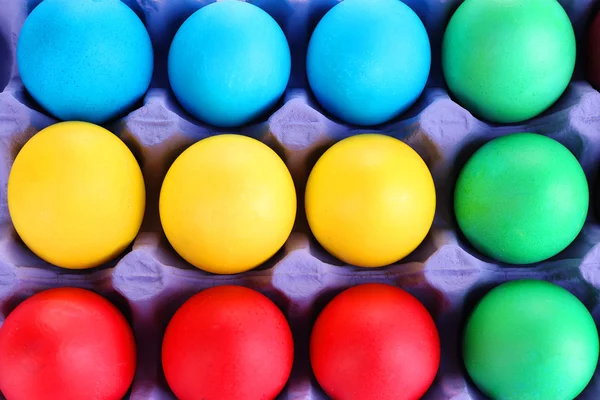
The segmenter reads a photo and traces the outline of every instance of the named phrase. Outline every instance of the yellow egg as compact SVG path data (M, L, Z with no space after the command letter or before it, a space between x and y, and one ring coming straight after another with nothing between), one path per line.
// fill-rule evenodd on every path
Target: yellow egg
M39 132L28 141L16 157L10 173L8 184L8 205L11 218L17 232L27 246L42 259L61 267L73 269L83 269L95 267L116 257L133 241L141 225L145 206L145 190L143 177L137 161L126 145L116 136L102 127L85 122L63 122L51 126Z
M387 265L402 259L414 250L425 238L433 221L436 200L434 183L428 167L415 151L399 140L386 136L374 134L366 134L348 138L337 143L324 153L312 170L307 183L305 198L306 215L312 232L321 245L334 256L347 263L364 267L377 267Z
M160 201L160 216L164 231L173 248L188 262L205 271L221 274L234 274L252 269L267 260L279 250L288 238L294 223L296 211L296 195L293 181L287 167L278 155L266 145L254 139L238 135L220 135L205 139L193 145L178 157L167 173L161 190Z

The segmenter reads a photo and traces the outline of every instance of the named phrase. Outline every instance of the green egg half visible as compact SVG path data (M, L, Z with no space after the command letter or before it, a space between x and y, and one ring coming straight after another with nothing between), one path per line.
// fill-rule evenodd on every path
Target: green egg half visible
M477 116L493 122L512 123L527 120L541 113L553 104L565 90L573 74L576 57L576 41L572 25L566 12L557 0L465 0L457 10L451 19L444 36L442 50L443 71L449 89L460 104Z
M512 264L530 264L550 258L563 250L577 237L585 222L589 204L589 193L587 180L583 170L575 156L559 142L541 135L528 133L517 133L495 139L481 147L467 162L460 173L455 188L454 205L457 222L466 239L479 251L496 260Z
M572 400L580 394L591 380L598 362L599 346L598 333L594 320L584 305L573 295L559 286L544 281L522 280L500 285L487 294L474 309L465 328L463 342L463 353L466 369L477 387L491 399L512 400Z

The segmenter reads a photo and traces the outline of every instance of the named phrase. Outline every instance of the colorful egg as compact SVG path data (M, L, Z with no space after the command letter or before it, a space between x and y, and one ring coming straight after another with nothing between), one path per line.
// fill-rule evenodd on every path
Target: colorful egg
M11 169L8 181L8 207L14 227L25 244L41 258L57 266L73 269L84 269L98 266L116 257L127 248L136 236L143 220L145 205L145 192L144 179L137 161L126 145L116 136L100 126L82 122L63 122L51 126L34 135L24 146L18 154Z
M296 209L296 194L293 180L285 164L275 152L264 144L254 139L239 135L220 135L205 139L193 145L177 158L169 170L163 183L160 196L160 216L164 231L173 248L186 260L193 265L206 271L221 274L232 274L247 271L266 261L282 247L290 234L295 221Z
M489 292L478 304L468 320L464 333L463 350L464 360L468 373L478 387L491 399L538 400L571 400L576 398L590 382L597 365L599 349L598 333L594 320L584 305L574 296L559 286L543 281L523 280L503 284Z
M332 8L321 20L312 34L308 48L306 64L308 80L313 93L321 105L330 113L346 122L359 125L374 125L384 123L399 115L415 102L425 87L429 74L431 59L431 51L428 35L420 19L410 7L398 0L345 0Z
M183 107L195 117L210 124L222 127L234 127L253 121L275 106L286 88L291 70L291 56L286 37L276 21L262 9L252 4L239 1L214 2L200 9L185 21L174 38L169 53L168 68L170 83L175 95Z
M274 303L262 294L247 288L236 286L223 286L205 290L189 299L175 314L166 329L162 349L162 364L168 384L179 399L192 400L217 399L272 400L280 393L286 383L292 368L294 347L290 328L284 316Z
M29 93L44 108L59 119L85 121L100 124L116 117L125 115L146 92L151 82L154 59L152 45L149 35L140 19L129 7L119 0L43 0L31 13L21 29L17 50L17 60L20 76Z
M559 142L544 136L528 133L518 133L495 139L485 145L471 157L460 173L455 187L454 206L458 225L470 243L478 250L496 260L512 264L527 264L542 261L559 253L573 241L582 229L587 216L589 201L589 191L585 174L575 156Z
M413 251L425 238L433 222L436 200L434 183L427 165L415 151L401 141L384 135L364 134L342 140L326 151L313 168L308 179L305 196L306 215L312 232L321 245L334 256L347 263L363 267L379 267L398 261Z
M136 347L133 333L125 318L115 306L101 296L86 290L74 288L62 288L44 291L27 299L11 312L0 329L0 390L8 400L79 400L83 399L104 400L121 400L127 392L135 374L136 364Z
M449 89L458 102L477 116L493 122L504 123L515 123L537 116L553 104L565 90L573 74L576 57L576 44L574 31L568 16L557 0L466 0L460 6L450 20L443 39L442 54L443 71Z
M418 300L403 290L392 286L380 284L364 284L346 290L334 298L319 315L312 331L310 345L310 356L312 368L321 387L332 398L338 400L362 400L367 399L390 400L418 400L425 394L435 378L440 360L440 345L438 333L432 317Z

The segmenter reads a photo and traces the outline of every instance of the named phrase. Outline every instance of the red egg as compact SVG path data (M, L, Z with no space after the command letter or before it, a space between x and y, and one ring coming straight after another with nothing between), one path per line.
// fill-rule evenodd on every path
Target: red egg
M591 25L588 36L587 47L587 77L590 82L595 88L600 89L600 12L595 17Z
M382 284L364 284L346 290L334 298L320 314L313 328L310 345L310 355L313 371L321 387L334 400L363 400L367 399L388 400L419 400L431 385L438 370L440 359L440 346L438 333L432 317L418 300L399 288Z
M293 360L293 341L290 328L283 314L271 300L254 290L237 286L222 286L205 290L189 299L175 314L166 329L162 350L162 364L168 384L179 400L227 399L264 400L274 399L284 387L290 374Z
M127 392L135 374L136 354L134 336L125 318L115 306L99 295L86 290L74 288L61 288L41 292L24 301L9 315L0 329L0 390L8 400L120 400Z

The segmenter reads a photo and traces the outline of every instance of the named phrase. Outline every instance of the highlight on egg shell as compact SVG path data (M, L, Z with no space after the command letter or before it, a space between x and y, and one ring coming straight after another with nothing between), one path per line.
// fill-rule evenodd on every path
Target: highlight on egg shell
M136 159L127 146L114 134L99 126L83 122L63 122L51 126L35 134L23 147L14 160L8 180L8 206L11 219L16 231L25 244L39 257L56 266L72 269L85 269L98 266L115 258L127 248L136 236L141 226L145 208L145 190L144 179Z
M17 48L17 63L20 76L27 91L45 110L61 120L85 121L100 124L126 114L138 102L148 89L152 78L154 59L152 44L148 32L139 17L124 3L119 0L43 0L27 17L20 32Z
M409 146L397 139L379 134L362 134L347 138L335 144L323 154L312 169L307 182L305 196L305 209L310 229L317 240L329 253L347 263L362 267L381 267L395 262L407 256L419 246L429 232L435 214L436 194L432 176L423 159Z
M205 271L220 274L236 274L254 268L268 260L284 245L292 230L296 214L296 193L293 180L284 162L270 147L255 139L240 135L226 134L206 138L196 143L183 152L174 162L166 175L161 189L159 207L162 226L168 240L178 254L191 264Z

